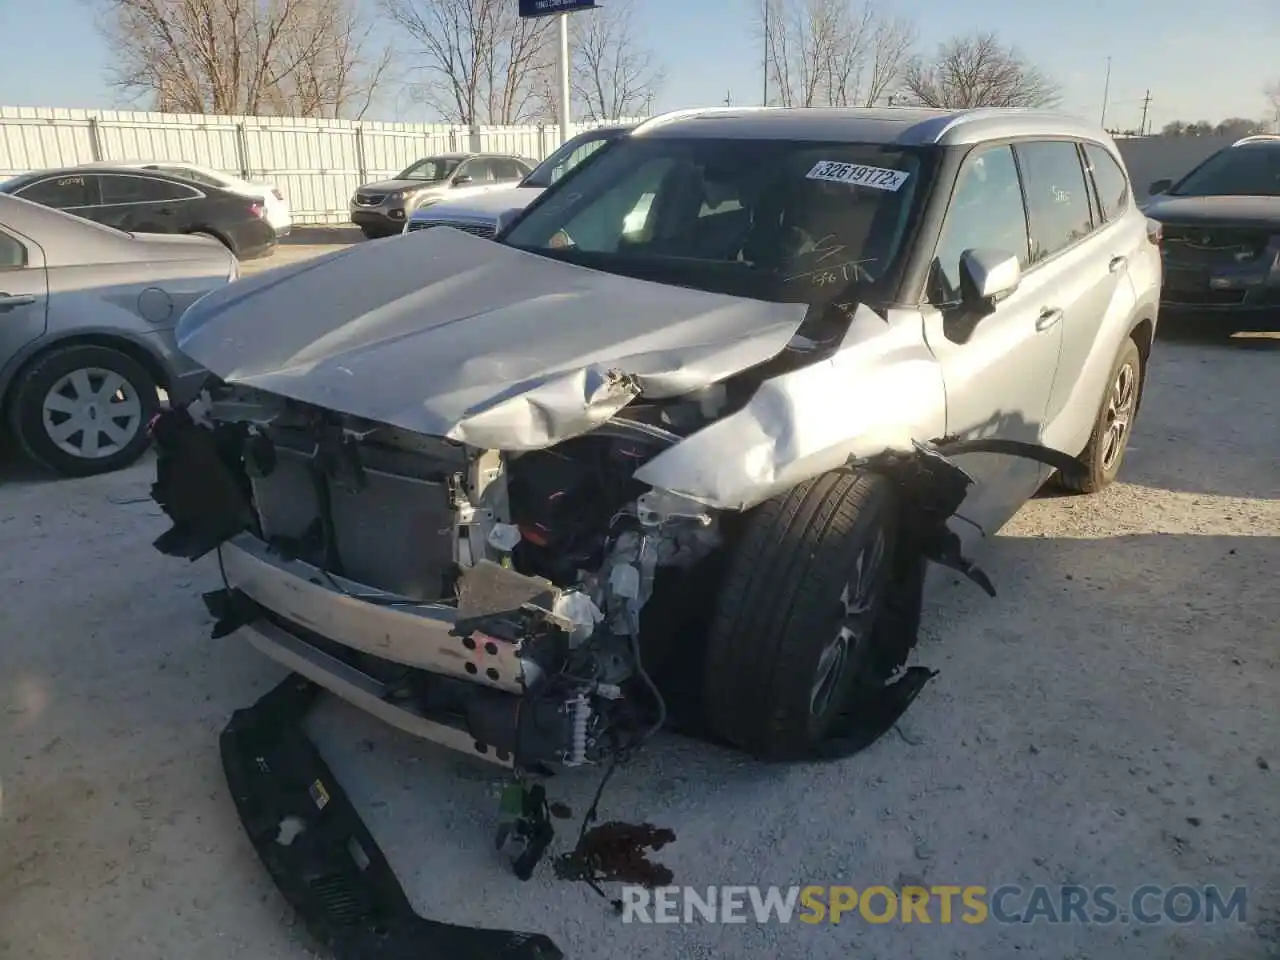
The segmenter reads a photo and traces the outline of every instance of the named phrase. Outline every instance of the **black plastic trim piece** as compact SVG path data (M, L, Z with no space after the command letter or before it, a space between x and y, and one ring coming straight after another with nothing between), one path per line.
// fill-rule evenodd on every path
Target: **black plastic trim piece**
M236 711L220 736L220 749L227 782L242 823L264 866L311 936L340 960L564 960L562 951L545 935L469 927L425 919L414 911L390 865L318 751L302 731L301 723L320 688L293 674L249 708Z

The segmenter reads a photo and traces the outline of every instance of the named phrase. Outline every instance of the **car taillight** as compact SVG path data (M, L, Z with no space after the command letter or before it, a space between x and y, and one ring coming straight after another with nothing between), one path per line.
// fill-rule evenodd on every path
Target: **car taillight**
M264 208L262 204L255 203L250 205L249 210L254 216L261 218L264 214Z
M1147 239L1154 245L1158 247L1162 244L1163 232L1162 223L1148 217L1147 222Z

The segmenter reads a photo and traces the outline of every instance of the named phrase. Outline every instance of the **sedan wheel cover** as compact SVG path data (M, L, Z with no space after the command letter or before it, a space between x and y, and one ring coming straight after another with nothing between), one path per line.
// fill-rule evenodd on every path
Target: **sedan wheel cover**
M117 454L136 438L142 426L142 404L137 388L118 373L100 368L84 368L68 373L55 382L45 396L42 405L42 423L47 436L63 452L80 459L100 459Z
M819 656L810 697L810 716L817 717L824 715L832 706L832 699L850 669L857 669L863 659L864 648L874 628L873 608L875 602L874 591L885 556L886 537L883 529L878 529L858 553L851 576L840 594L840 623L835 635Z

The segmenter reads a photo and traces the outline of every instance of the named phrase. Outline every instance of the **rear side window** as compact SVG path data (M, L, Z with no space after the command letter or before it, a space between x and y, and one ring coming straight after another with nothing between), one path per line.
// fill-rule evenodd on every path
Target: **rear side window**
M1017 255L1020 263L1025 266L1028 262L1028 232L1022 192L1012 150L1008 145L974 149L964 161L948 210L945 224L936 249L931 300L935 303L954 303L960 299L959 261L964 251L975 248L988 248Z
M1092 144L1085 144L1084 149L1086 161L1091 170L1100 203L1104 221L1110 222L1120 216L1128 206L1129 187L1125 173L1109 152L1103 148Z
M97 202L93 188L95 178L78 175L69 175L48 178L37 182L18 191L16 195L27 200L57 209L91 206Z
M24 267L26 263L26 248L15 239L0 231L0 270Z
M494 166L497 179L502 180L517 180L522 178L527 173L518 162L513 159L500 159L491 161Z
M1017 144L1015 148L1022 176L1027 203L1031 242L1031 264L1037 263L1059 252L1090 233L1093 227L1089 197L1076 144L1070 141L1043 141Z
M190 198L195 196L194 190L177 184L151 178L120 175L104 175L102 179L102 204L125 204L129 203L170 201Z

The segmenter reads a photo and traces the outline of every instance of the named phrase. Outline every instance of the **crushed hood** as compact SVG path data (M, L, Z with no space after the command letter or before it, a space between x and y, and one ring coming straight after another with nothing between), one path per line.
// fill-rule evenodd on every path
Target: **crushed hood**
M484 448L519 450L544 447L595 428L637 397L679 397L775 357L795 335L807 308L690 290L595 271L524 252L444 227L353 246L346 250L239 281L198 300L183 316L176 331L181 351L224 380L419 433L440 436Z

